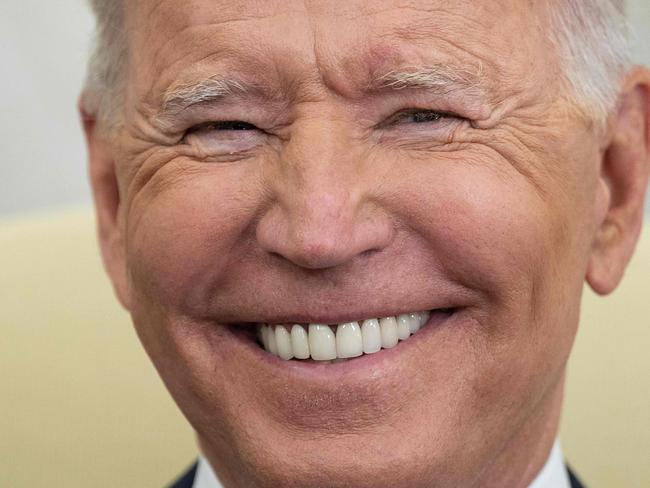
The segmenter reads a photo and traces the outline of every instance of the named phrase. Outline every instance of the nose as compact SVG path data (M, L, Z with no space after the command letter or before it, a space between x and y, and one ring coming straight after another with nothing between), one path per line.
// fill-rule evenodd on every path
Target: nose
M272 202L258 223L256 235L259 244L265 251L279 256L300 267L314 270L332 268L352 262L357 258L386 248L394 238L394 227L388 214L377 202L371 191L371 178L364 177L363 162L353 155L360 153L344 141L346 137L336 137L336 131L321 126L313 131L305 130L299 134L295 134L282 152L281 160L274 173L267 181Z

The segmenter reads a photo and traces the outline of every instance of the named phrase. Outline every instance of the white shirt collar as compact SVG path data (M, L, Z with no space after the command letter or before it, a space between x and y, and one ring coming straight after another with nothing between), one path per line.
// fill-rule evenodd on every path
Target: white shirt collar
M211 466L203 456L200 455L193 485L193 488L222 488L222 486L218 480Z
M559 441L556 440L546 463L535 479L529 486L529 488L571 488L570 482Z
M557 440L553 447L546 463L533 482L529 486L529 488L571 488L570 482L568 476L559 442ZM222 488L212 468L203 456L200 455L195 478L192 488Z

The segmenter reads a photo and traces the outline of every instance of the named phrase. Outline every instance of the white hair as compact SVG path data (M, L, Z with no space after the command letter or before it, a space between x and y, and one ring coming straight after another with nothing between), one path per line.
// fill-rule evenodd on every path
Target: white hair
M110 131L116 127L119 122L123 106L126 72L128 60L127 38L125 28L123 0L88 0L96 20L96 25L93 45L89 61L81 103L84 111L97 119L99 128Z
M622 77L631 66L630 45L630 29L625 13L625 0L555 0L555 5L551 12L554 27L550 33L550 38L553 42L565 68L564 77L564 93L586 116L597 124L603 126L612 110L616 107Z
M630 66L629 29L625 14L625 0L547 0L554 4L551 10L552 25L549 31L549 37L555 47L565 69L563 94L589 119L599 126L603 126L612 110L616 107L621 78ZM120 115L123 109L125 75L128 62L128 53L125 29L123 0L89 0L97 21L94 46L90 59L82 104L85 111L98 119L100 127L107 129L115 128L121 119Z

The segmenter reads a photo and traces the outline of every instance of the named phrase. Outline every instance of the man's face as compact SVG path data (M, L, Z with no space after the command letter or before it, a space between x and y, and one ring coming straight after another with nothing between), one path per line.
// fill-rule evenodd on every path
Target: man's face
M593 135L560 98L558 57L544 36L551 26L540 2L513 1L229 1L142 2L127 2L130 54L126 121L120 137L117 162L128 286L121 289L143 343L174 398L197 431L203 449L225 481L237 479L241 486L487 486L506 459L517 459L518 452L540 456L527 442L553 442L564 369L578 321L580 297L595 229L599 147ZM285 361L264 351L255 340L255 324L334 324L422 311L432 311L430 323L396 347L343 362Z

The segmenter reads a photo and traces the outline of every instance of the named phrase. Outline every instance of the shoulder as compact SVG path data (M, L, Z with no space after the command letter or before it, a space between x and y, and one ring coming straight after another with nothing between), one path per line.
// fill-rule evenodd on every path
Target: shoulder
M191 467L186 470L180 477L168 486L168 488L192 488L194 483L195 478L197 469L197 463L194 463Z

